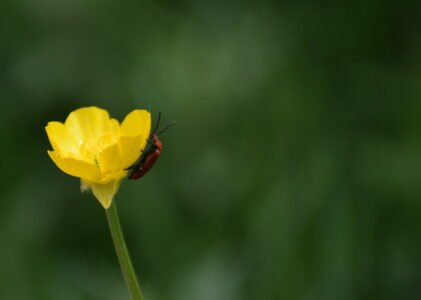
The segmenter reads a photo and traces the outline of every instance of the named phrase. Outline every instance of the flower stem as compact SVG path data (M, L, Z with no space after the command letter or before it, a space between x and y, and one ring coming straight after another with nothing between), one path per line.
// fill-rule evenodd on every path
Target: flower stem
M117 255L121 268L123 274L128 288L131 295L132 300L143 300L143 296L139 285L137 279L124 238L119 219L117 208L114 200L110 207L106 211L108 223L113 241Z

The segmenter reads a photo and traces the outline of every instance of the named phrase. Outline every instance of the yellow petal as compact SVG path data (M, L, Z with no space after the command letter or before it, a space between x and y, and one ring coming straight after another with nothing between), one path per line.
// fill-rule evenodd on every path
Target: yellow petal
M49 122L45 128L47 134L50 142L54 150L55 150L66 156L69 155L77 157L79 156L79 152L78 145L77 141L73 135L69 133L69 132L63 123L57 122Z
M134 110L127 115L121 125L120 132L122 136L142 136L148 138L150 133L151 127L151 118L150 113L146 110Z
M89 187L92 191L94 195L104 208L107 209L109 208L112 202L114 196L117 192L121 182L121 180L113 180L106 184L100 184L92 182L82 179L81 185L86 188L87 187Z
M114 144L106 148L97 155L97 159L99 166L100 169L103 174L105 173L109 173L114 171L118 171L120 166L120 155L119 146L118 144Z
M93 181L99 184L106 184L113 180L120 180L127 176L128 171L124 170L119 170L119 171L103 175L103 177L99 180L98 180Z
M100 137L96 144L95 148L97 153L102 151L110 146L115 145L117 144L119 139L119 135L115 133L107 133Z
M129 167L135 163L141 155L142 151L145 147L148 138L140 135L134 137L128 136L124 136L120 137L119 141L120 159L120 168L125 169Z
M71 134L78 140L79 144L83 142L88 143L96 143L100 137L106 133L111 132L118 132L119 128L118 121L114 119L110 119L108 112L106 110L95 107L83 107L85 108L80 108L70 113L65 122L65 125L68 129Z
M50 157L57 166L60 169L67 174L76 177L89 178L90 180L94 180L98 178L100 174L98 168L93 164L88 163L75 158L69 157L62 157L55 151L47 151Z
M97 157L97 159L101 172L104 173L116 172L120 170L125 170L136 162L141 155L144 148L146 144L146 139L141 136L121 136L117 143L110 146L101 151Z

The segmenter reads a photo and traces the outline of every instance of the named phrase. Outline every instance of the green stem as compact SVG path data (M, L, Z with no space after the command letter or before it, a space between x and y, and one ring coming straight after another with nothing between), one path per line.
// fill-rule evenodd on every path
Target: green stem
M120 223L117 208L114 200L110 207L106 211L107 219L111 234L114 244L117 255L121 268L123 274L128 288L130 293L133 300L143 300L143 296L139 285L137 279L124 238Z

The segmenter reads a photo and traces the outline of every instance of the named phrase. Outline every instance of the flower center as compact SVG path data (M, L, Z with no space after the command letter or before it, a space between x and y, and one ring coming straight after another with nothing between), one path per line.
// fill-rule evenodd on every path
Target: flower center
M95 164L100 171L101 167L97 158L100 153L109 147L114 145L114 144L118 143L119 138L119 134L112 132L107 132L98 139L94 141L95 140L86 140L82 141L79 149L82 159L87 162Z

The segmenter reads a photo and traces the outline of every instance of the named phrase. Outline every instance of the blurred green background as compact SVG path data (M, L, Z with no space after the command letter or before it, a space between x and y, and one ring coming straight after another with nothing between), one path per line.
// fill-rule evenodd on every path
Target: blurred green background
M104 211L90 193L80 194L79 181L59 171L46 154L49 144L43 128L49 120L63 121L74 108L93 105L104 107L120 120L132 109L150 107L153 113L163 111L163 124L178 119L178 124L162 136L165 151L152 172L138 182L124 182L116 198L128 244L147 300L338 299L421 299L421 2L412 1L228 1L197 1L1 0L0 9L1 182L0 201L0 299L70 300L129 299L106 224Z

